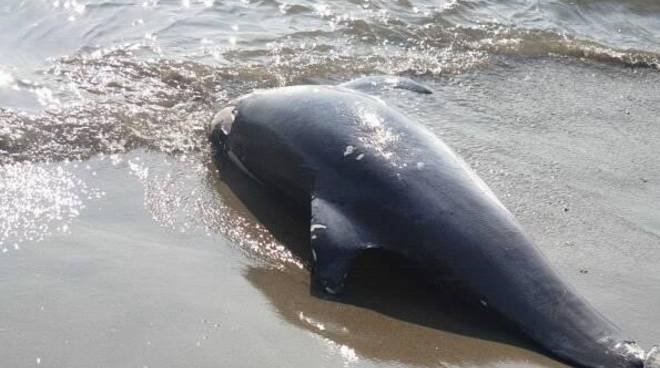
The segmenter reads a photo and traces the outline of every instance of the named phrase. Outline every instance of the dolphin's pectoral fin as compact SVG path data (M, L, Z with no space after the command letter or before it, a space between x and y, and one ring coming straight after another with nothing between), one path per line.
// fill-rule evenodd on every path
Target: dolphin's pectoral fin
M360 78L341 84L342 87L353 89L368 93L377 88L389 87L392 88L404 89L423 94L431 94L432 90L428 87L412 80L408 78L396 76L369 76Z
M312 280L312 287L314 291L320 291L334 295L342 293L344 285L344 281L349 271L352 260L366 247L361 241L359 234L354 225L344 214L339 206L321 198L312 198L311 209L311 220L310 233L313 259Z

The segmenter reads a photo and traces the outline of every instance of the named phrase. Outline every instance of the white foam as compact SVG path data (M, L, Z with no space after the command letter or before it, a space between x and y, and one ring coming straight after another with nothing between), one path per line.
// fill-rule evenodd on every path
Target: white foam
M658 346L654 346L646 355L644 363L644 368L660 368L660 349Z

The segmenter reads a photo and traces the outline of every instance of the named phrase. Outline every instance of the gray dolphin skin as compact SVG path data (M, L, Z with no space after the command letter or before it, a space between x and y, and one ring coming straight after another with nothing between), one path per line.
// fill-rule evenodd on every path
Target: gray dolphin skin
M458 281L486 307L493 310L550 353L570 364L584 367L641 368L659 368L657 348L645 353L637 344L620 336L619 330L561 279L523 230L518 222L480 178L444 143L424 127L378 99L363 92L382 85L430 94L429 89L409 79L397 77L370 77L337 86L311 85L286 87L254 92L237 100L217 114L212 124L211 140L217 155L227 158L253 179L310 208L310 239L313 257L312 282L315 288L330 294L341 293L352 259L367 248L381 248L405 257L431 278L440 275Z

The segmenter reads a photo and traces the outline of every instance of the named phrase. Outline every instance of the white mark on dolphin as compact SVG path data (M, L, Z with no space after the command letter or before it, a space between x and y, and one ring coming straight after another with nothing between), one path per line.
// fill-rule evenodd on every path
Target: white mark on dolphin
M337 295L338 293L338 291L328 286L326 286L325 289L326 292L332 295Z
M347 156L353 153L355 148L352 145L348 145L345 149L344 153L342 154L345 156Z
M356 160L361 160L364 156L364 154L359 154L356 158Z
M311 233L317 229L326 229L327 227L327 226L320 224L312 224L310 228Z

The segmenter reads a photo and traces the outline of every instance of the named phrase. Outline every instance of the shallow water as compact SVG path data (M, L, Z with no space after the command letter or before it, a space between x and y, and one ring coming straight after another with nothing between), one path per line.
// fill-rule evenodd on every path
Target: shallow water
M304 244L306 228L285 204L243 182L241 194L229 189L211 163L205 127L217 109L230 99L259 88L305 83L333 83L364 74L403 74L429 84L436 92L429 96L386 90L379 97L422 122L459 152L515 214L559 271L593 304L645 348L659 342L660 265L660 148L660 7L656 1L505 1L343 1L339 2L217 1L121 1L27 0L0 3L0 357L4 366L90 367L271 366L451 366L544 367L561 366L494 319L425 284L400 265L374 255L359 261L342 302L323 300L310 296Z

